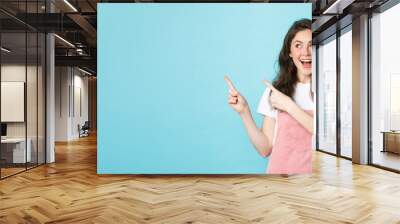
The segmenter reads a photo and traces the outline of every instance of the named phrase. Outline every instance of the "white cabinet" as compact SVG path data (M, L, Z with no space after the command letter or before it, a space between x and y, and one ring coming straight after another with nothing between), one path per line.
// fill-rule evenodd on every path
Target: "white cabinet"
M25 138L9 138L5 139L1 139L1 144L9 146L7 147L12 147L12 162L15 163L20 163L31 162L32 158L31 147L32 149L32 142L30 138L27 138L27 149L25 152ZM26 161L24 160L27 159Z

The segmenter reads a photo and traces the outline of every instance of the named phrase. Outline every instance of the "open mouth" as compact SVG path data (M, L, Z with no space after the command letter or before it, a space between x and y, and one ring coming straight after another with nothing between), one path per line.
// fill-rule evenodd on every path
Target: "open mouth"
M312 62L312 60L310 59L303 59L299 61L302 63L302 64L304 68L311 68Z

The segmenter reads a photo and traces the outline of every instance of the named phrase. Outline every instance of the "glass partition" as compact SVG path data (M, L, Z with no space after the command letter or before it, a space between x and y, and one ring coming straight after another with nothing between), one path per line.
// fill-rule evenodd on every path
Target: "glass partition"
M336 36L334 35L319 45L318 50L318 113L318 150L336 154L336 84Z
M46 43L45 34L26 24L14 18L12 14L5 14L0 11L0 44L1 48L0 65L1 96L0 101L1 136L0 153L0 177L1 179L41 164L45 163L45 61L46 57L45 46ZM44 1L0 1L0 7L9 9L14 11L17 16L21 16L24 12L33 13L44 13Z
M38 96L37 79L38 81L38 47L37 49L38 41L38 36L36 32L28 32L27 35L27 83L27 97L26 101L27 107L26 106L27 114L27 150L31 152L30 155L30 160L27 164L28 169L29 168L37 165L38 156L37 149L37 136L38 128L37 124L38 120L37 118L38 114L37 100Z
M26 149L26 106L25 102L26 96L26 76L27 72L26 59L26 32L10 33L3 33L1 35L1 83L1 104L0 108L1 112L2 137L1 142L1 175L4 177L26 170L26 162L31 162L31 151Z
M38 63L37 67L38 71L37 82L37 95L38 93L37 99L38 103L37 108L37 129L38 127L37 140L38 154L37 161L39 165L45 163L45 157L46 159L45 150L45 98L45 92L46 94L45 87L46 87L45 80L46 82L45 75L45 69L46 61L45 63L46 58L45 45L46 43L45 34L41 33L38 33Z

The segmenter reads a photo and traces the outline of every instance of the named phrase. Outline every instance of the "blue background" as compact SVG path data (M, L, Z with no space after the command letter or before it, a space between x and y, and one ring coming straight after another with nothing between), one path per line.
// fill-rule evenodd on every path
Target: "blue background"
M251 144L239 116L227 103L228 89L222 76L228 74L238 90L247 98L257 124L261 126L262 116L256 113L257 106L265 88L261 81L265 79L272 80L275 76L277 68L277 58L286 32L294 21L303 18L311 18L311 4L114 4L98 4L98 173L103 174L248 174L265 173L268 159L262 158Z

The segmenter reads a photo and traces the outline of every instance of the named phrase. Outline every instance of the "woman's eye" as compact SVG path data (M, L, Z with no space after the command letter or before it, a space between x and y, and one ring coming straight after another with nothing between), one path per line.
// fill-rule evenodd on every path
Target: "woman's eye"
M300 48L301 46L301 44L296 44L295 46L296 48Z

